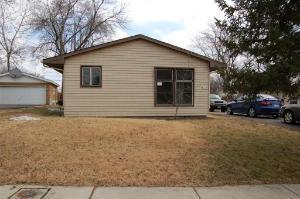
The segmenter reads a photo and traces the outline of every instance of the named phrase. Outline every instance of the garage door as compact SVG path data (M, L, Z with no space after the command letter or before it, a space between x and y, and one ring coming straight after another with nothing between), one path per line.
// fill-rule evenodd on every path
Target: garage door
M44 87L0 87L0 104L5 105L42 105L46 104L46 88Z

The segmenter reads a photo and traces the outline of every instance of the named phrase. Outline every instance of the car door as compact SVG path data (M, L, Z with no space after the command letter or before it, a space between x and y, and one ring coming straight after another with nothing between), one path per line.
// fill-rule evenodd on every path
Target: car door
M242 113L243 107L245 100L244 102L244 97L240 97L236 99L235 103L234 112L238 113Z
M294 114L296 121L300 121L300 105L298 105L294 107Z
M255 99L252 98L247 96L244 96L243 98L243 102L240 107L240 113L243 114L248 114L249 108L253 105L255 104Z

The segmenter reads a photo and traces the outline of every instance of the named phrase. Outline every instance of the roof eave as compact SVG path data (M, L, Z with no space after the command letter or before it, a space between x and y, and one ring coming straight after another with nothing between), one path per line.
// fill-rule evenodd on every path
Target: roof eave
M42 64L48 66L48 67L53 69L61 73L62 73L62 72L64 68L64 57L62 56L58 57L56 57L44 59L42 60Z
M221 67L225 67L227 66L223 63L204 56L188 50L168 43L160 41L150 37L148 37L144 35L137 35L129 37L113 41L94 46L84 49L72 52L62 55L49 58L43 60L42 63L60 72L62 72L64 67L65 58L88 52L106 47L111 46L130 41L137 39L143 39L162 46L187 54L202 60L207 61L208 61L210 66L208 70L213 71Z
M59 84L51 80L40 77L35 76L25 72L22 72L22 76L26 76L32 78L42 81L48 84L51 84L57 87L59 87ZM8 76L10 73L2 73L4 74L0 74L0 77Z
M226 68L227 67L225 63L214 60L211 60L209 64L210 73L211 72L212 72L222 68Z

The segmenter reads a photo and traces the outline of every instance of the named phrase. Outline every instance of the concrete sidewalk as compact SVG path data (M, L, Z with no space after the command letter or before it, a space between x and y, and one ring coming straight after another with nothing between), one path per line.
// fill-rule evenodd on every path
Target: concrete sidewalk
M0 186L0 199L300 199L300 185L291 185L285 184L283 185L248 185L234 186L212 187L166 187L68 187L50 186L20 185L14 186L10 185Z

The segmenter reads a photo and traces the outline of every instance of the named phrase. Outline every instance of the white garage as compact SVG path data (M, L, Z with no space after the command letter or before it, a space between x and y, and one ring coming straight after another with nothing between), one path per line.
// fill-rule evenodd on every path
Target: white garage
M54 82L45 79L40 77L33 76L33 75L21 72L18 68L10 71L10 73L0 74L0 107L11 106L38 105L43 105L56 103L57 93L57 87L58 85Z
M0 87L0 104L15 105L15 104L20 105L45 105L46 103L46 88L44 87Z

